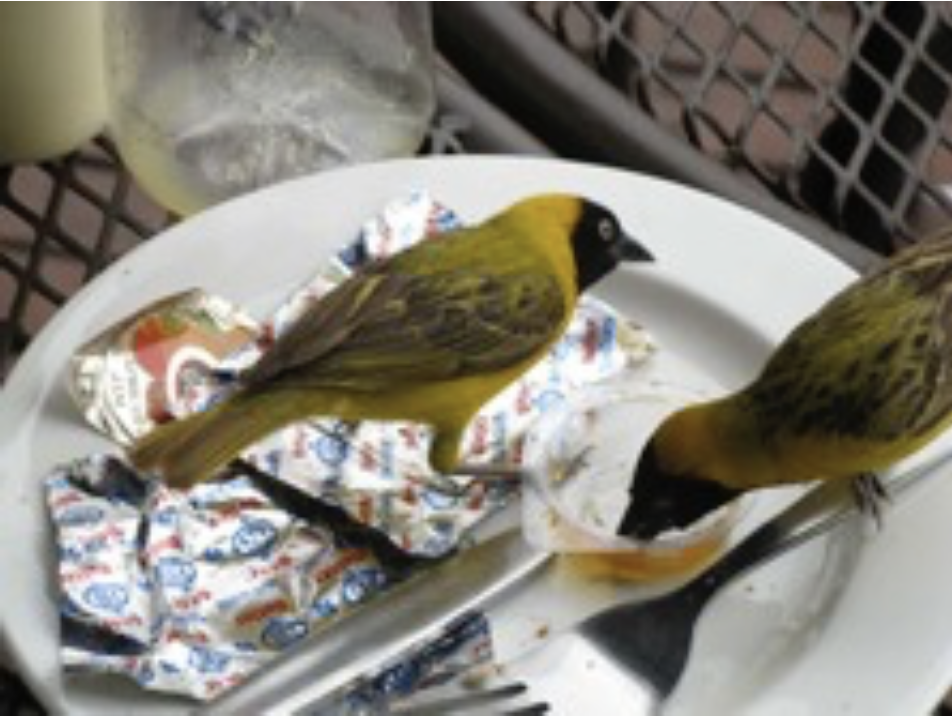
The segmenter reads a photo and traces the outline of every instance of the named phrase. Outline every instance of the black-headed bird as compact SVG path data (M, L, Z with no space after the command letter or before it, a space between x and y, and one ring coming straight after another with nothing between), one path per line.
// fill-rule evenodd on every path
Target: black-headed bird
M331 416L346 420L407 420L431 425L435 432L428 459L435 472L450 473L458 466L461 435L475 413L490 399L536 363L565 330L580 295L625 260L650 260L650 254L625 234L612 211L577 196L553 194L527 198L474 227L453 231L420 243L392 257L374 262L336 287L290 327L255 365L240 376L237 392L206 411L156 428L131 449L131 459L140 469L157 470L168 484L181 489L207 479L246 447L290 423L317 416Z
M922 243L896 255L872 273L848 286L801 324L777 347L756 381L734 395L676 411L659 425L642 451L630 488L630 502L617 533L647 541L670 529L682 529L749 490L821 479L857 479L857 497L876 505L875 473L910 455L940 434L952 422L952 241L946 240Z

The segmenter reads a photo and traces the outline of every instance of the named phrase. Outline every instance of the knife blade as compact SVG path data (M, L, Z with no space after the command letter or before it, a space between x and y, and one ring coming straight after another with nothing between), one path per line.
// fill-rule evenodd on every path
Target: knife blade
M302 708L329 701L357 679L379 670L401 655L434 637L451 622L484 605L543 566L553 554L528 546L519 528L513 528L462 552L429 571L422 573L391 589L366 605L343 616L315 635L289 650L243 683L202 706L194 715L289 715Z

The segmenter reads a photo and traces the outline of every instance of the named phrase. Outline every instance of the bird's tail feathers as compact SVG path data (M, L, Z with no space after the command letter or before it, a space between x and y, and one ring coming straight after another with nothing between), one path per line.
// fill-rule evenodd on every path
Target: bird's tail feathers
M213 476L215 472L237 456L243 449L279 429L296 418L290 414L289 397L278 394L261 393L257 394L239 394L202 412L159 426L136 443L130 452L130 460L139 469L157 471L167 484L178 489L186 489Z

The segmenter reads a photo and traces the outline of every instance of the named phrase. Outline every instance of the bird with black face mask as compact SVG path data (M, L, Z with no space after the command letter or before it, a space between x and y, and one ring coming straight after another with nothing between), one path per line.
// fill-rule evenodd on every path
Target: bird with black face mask
M204 412L159 427L133 447L130 459L140 468L157 471L168 484L182 488L207 479L245 447L288 424L315 416L331 416L346 420L408 420L431 425L435 433L429 456L433 470L448 474L458 467L460 439L469 421L484 404L542 358L564 332L580 295L626 260L650 260L649 252L625 235L612 211L577 196L552 194L528 198L473 227L446 233L372 264L337 287L290 327L255 365L239 377L239 389L226 400Z
M875 513L881 492L874 474L908 456L941 434L952 422L952 335L949 330L952 313L952 241L924 242L891 258L880 268L846 288L791 333L775 351L754 383L731 396L679 410L660 424L643 451L630 488L630 503L617 533L648 541L666 530L684 528L746 492L768 487L817 480L854 480L858 500Z

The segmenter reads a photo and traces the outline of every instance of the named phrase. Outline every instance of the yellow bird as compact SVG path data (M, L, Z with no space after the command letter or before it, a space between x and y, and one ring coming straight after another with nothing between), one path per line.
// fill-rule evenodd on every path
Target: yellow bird
M255 365L239 378L239 391L209 410L157 428L132 448L131 459L138 468L159 471L167 483L180 489L207 479L249 445L288 424L315 416L332 416L347 420L408 420L432 425L435 436L428 456L433 470L447 474L458 466L461 433L481 406L537 362L563 333L580 294L610 272L623 260L649 260L651 254L624 234L615 216L608 209L576 196L552 194L527 198L472 228L461 229L418 244L390 258L376 262L342 283L295 323Z
M669 529L681 529L745 492L771 486L823 479L859 479L859 498L875 501L875 473L915 452L940 434L952 421L952 241L925 242L895 256L871 274L847 287L792 332L773 354L757 380L732 396L683 409L663 421L642 452L630 488L630 504L619 527L619 534L648 540Z

